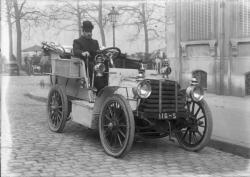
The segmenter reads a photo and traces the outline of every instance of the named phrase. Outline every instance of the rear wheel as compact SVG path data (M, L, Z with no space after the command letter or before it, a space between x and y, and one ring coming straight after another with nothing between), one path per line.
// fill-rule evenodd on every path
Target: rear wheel
M187 102L186 106L189 116L186 118L187 126L183 128L179 131L176 133L176 137L181 147L182 147L187 150L192 151L198 151L204 148L208 143L211 137L213 124L212 119L211 112L205 100L201 100L203 101L197 102L191 101Z
M67 97L64 90L59 86L58 85L54 85L51 89L48 96L47 110L48 112L48 121L49 127L52 131L57 132L62 132L65 126L69 112L68 114L68 102Z
M130 105L124 97L120 95L112 95L114 96L110 97L104 102L99 119L99 133L102 145L106 153L114 157L123 157L130 149L132 145L134 138L135 127L134 118Z

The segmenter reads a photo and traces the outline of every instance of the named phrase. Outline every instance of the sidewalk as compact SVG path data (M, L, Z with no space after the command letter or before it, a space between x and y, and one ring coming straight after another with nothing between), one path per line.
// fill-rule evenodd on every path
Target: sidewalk
M214 129L213 130L212 139L218 140L250 148L250 97L240 97L226 96L222 96L211 94L206 94L206 100L212 112Z
M221 150L239 155L250 158L250 96L244 97L223 96L212 94L206 94L206 100L212 112L213 120L213 127L212 140L210 146L215 148Z

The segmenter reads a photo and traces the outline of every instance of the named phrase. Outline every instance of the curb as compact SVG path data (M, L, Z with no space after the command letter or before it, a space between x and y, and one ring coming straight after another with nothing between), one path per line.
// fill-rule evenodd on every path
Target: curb
M33 95L29 93L27 93L23 95L29 98L33 99L37 101L47 103L47 98L40 96Z
M236 155L240 156L247 159L250 159L250 148L245 147L238 145L234 144L221 141L217 140L211 139L208 145L208 146L213 148L216 149Z

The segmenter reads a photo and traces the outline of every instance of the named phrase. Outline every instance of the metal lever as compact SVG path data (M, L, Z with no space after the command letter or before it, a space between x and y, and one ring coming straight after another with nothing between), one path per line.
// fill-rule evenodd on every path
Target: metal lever
M90 82L91 84L89 73L89 59L87 55L86 59L86 63L87 67L86 67L87 81L88 94L89 102L92 103L94 102L93 93L92 89L91 91Z
M174 142L176 141L172 138L172 133L170 121L168 119L169 131L169 141Z

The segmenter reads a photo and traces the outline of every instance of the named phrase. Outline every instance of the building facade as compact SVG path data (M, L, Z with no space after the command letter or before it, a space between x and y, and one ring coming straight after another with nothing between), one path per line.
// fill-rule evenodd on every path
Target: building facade
M171 62L176 69L175 76L180 82L183 87L187 86L192 76L197 78L202 86L207 89L208 92L222 95L245 96L250 95L250 0L179 0L175 1L168 1L167 4L170 10L165 13L170 15L171 9L174 16L174 21L173 25L169 25L166 33L168 42L167 47L167 53Z

